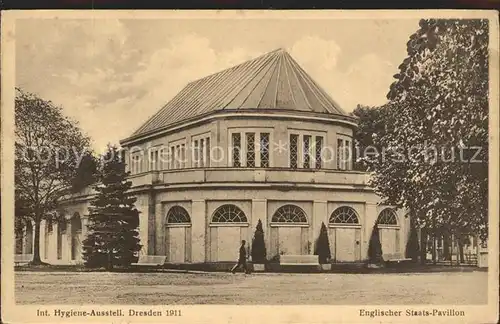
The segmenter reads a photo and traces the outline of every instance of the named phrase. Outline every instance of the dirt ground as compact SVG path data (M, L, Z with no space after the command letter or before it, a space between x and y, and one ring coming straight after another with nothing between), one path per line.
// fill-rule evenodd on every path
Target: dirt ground
M487 272L414 273L396 274L262 274L245 275L240 273L233 275L229 273L123 273L33 272L25 271L16 273L16 302L22 304L182 304L245 304L249 305L262 304L270 305L317 304L329 305L438 304L487 304Z

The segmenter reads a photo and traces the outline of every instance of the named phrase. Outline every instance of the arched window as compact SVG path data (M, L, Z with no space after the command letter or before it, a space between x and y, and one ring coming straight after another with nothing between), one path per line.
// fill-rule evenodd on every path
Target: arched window
M300 207L293 205L284 205L277 210L274 214L272 218L271 222L276 223L307 223L307 218L305 213Z
M46 221L45 226L46 233L52 233L53 231L53 222L52 218L48 218Z
M166 223L169 224L182 224L191 223L191 220L187 210L180 206L173 206L168 212L166 216Z
M65 233L67 228L67 220L66 218L63 218L59 221L58 226L58 232L61 234Z
M379 215L377 222L378 225L397 225L397 218L396 214L393 209L389 208L387 208L383 210L382 211Z
M212 223L244 223L248 222L247 218L243 211L237 206L231 204L227 204L220 207L214 212L212 219Z
M330 224L359 224L359 220L357 215L354 209L350 207L346 206L342 206L334 210L334 211L331 215L329 221Z
M81 232L82 228L82 224L81 219L79 213L75 213L71 219L71 230L72 234Z

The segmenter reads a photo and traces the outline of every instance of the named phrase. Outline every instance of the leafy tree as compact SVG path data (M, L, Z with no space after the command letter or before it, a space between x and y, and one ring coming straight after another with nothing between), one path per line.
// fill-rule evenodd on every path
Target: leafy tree
M468 20L422 19L418 31L412 35L407 45L408 56L402 63L388 94L389 103L385 107L382 120L386 128L375 137L375 144L385 149L370 166L374 172L372 184L384 199L386 203L411 210L416 217L417 225L433 233L438 231L479 233L483 240L487 237L488 171L488 20Z
M254 235L254 237L252 241L252 249L251 247L252 261L255 263L265 263L266 259L266 249L264 237L264 233L261 220L259 219Z
M318 255L320 265L321 264L327 264L328 262L331 258L331 253L329 241L328 236L328 231L323 221L322 223L320 233L317 240L315 250L313 254Z
M98 159L90 152L85 152L81 159L81 161L78 166L75 177L71 180L71 192L76 193L87 187L96 183L97 182L98 164Z
M376 223L373 227L372 232L369 243L368 252L368 257L370 264L379 264L383 263L383 259L382 254L383 256L382 248L380 240L380 236L378 226Z
M107 152L103 155L99 181L94 187L96 192L95 198L91 202L89 209L89 234L83 242L83 253L86 266L91 268L102 267L111 270L116 266L129 266L136 258L141 248L138 229L139 223L139 212L134 206L136 199L127 192L132 187L132 182L127 180L129 173L125 169L125 164L121 157L119 150L115 147L109 147Z
M40 225L42 220L49 220L55 218L53 211L57 209L61 200L71 191L73 178L75 178L82 155L90 154L89 139L81 133L77 123L64 115L61 107L57 107L51 102L17 88L15 102L15 202L16 218L21 218L24 225L29 221L35 224L33 257L32 264L42 264L40 257Z
M378 152L381 152L381 148L375 141L377 136L383 136L385 132L385 127L383 115L385 111L385 106L377 107L359 105L353 110L353 115L358 118L358 126L354 133L354 138L356 145L356 152L355 169L362 171L369 171L370 161L373 159L377 158Z

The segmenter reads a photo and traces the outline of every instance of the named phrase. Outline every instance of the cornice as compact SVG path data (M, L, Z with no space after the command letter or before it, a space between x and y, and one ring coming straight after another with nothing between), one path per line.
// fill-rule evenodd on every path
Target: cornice
M129 146L135 143L143 142L166 134L175 132L183 129L200 125L216 120L225 119L235 119L250 118L269 119L292 120L309 121L322 122L330 124L340 124L355 128L357 127L357 118L353 116L349 116L338 114L291 110L277 109L246 109L242 110L221 110L198 116L148 132L131 136L120 141L121 146Z

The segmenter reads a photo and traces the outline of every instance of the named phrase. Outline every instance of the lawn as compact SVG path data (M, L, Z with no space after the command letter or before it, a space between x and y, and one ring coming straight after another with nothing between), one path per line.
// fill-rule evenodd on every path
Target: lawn
M487 272L476 271L466 272L446 272L391 274L261 274L244 275L240 273L233 275L229 273L147 273L39 272L23 271L15 273L16 302L22 304L179 304L246 304L250 305L263 304L270 305L317 304L329 305L438 304L487 304Z

